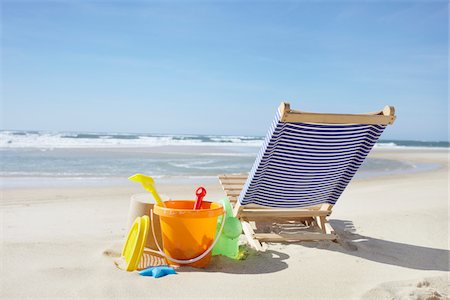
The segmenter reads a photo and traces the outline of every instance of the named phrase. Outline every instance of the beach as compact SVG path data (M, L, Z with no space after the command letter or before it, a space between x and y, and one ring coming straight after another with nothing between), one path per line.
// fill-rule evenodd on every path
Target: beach
M2 230L1 265L2 271L0 296L4 299L42 298L113 299L166 298L195 299L229 298L244 299L449 299L449 197L448 148L417 148L387 149L377 148L372 151L368 158L433 166L405 173L390 173L377 176L356 178L348 186L335 206L329 220L339 236L338 243L326 241L283 244L269 243L265 252L250 251L246 260L236 261L223 257L214 257L207 269L179 268L177 274L158 279L138 276L137 272L128 273L117 268L113 262L120 253L126 233L127 215L131 194L144 192L138 184L117 184L103 180L101 184L84 184L82 179L75 184L53 186L49 184L22 186L15 184L2 184L1 217ZM165 178L158 183L158 190L174 199L191 198L196 187L202 184L208 191L207 200L219 200L225 195L217 179L209 176L186 179L181 176Z
M6 1L1 1L0 120L0 300L43 299L199 299L450 300L450 154L448 83L449 1L81 1Z

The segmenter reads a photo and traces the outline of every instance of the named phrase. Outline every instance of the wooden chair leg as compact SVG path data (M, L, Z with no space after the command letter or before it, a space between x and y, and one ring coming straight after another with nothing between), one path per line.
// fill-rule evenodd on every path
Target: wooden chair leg
M317 225L321 230L324 234L334 234L334 230L329 223L326 217L322 217L315 217L315 221L317 224Z
M260 242L254 237L255 233L252 227L249 223L245 221L241 221L243 231L250 245L258 251L262 251L264 249L263 248Z
M326 227L325 225L326 221L325 217L319 217L319 226L323 233L327 233L326 231Z

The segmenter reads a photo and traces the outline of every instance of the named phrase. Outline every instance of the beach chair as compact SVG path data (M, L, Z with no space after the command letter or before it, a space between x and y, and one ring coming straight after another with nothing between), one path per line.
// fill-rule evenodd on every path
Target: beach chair
M281 103L249 175L219 175L221 184L228 198L234 205L234 215L241 220L244 233L251 246L261 251L261 242L309 241L314 240L336 240L337 236L326 218L331 214L332 208L388 124L393 124L396 117L394 107L386 106L382 111L366 114L335 114L313 113L291 110L289 103ZM267 226L277 222L276 231L267 232ZM261 232L257 232L259 222L264 225Z

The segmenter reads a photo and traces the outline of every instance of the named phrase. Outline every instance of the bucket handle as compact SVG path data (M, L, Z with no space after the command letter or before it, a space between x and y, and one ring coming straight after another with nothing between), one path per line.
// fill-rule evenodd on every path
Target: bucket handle
M205 257L213 248L214 246L217 242L223 230L225 222L226 216L226 211L227 210L223 209L223 214L222 223L219 231L214 241L208 249L198 256L190 259L185 260L181 260L173 258L169 256L162 251L157 239L155 235L154 223L153 218L153 209L151 209L150 213L152 230L152 234L156 245L159 251L159 254L168 259L177 263L182 264L190 264L198 261Z

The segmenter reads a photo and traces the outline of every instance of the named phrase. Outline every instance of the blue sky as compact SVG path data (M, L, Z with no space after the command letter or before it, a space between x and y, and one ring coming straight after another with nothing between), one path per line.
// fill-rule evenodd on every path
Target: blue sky
M280 101L288 100L294 109L322 112L368 112L382 109L385 104L395 105L398 115L397 123L385 131L384 139L448 140L448 5L446 1L426 2L336 2L326 1L256 2L192 2L58 2L2 1L2 86L1 129L14 129L171 133L238 134L264 135Z

